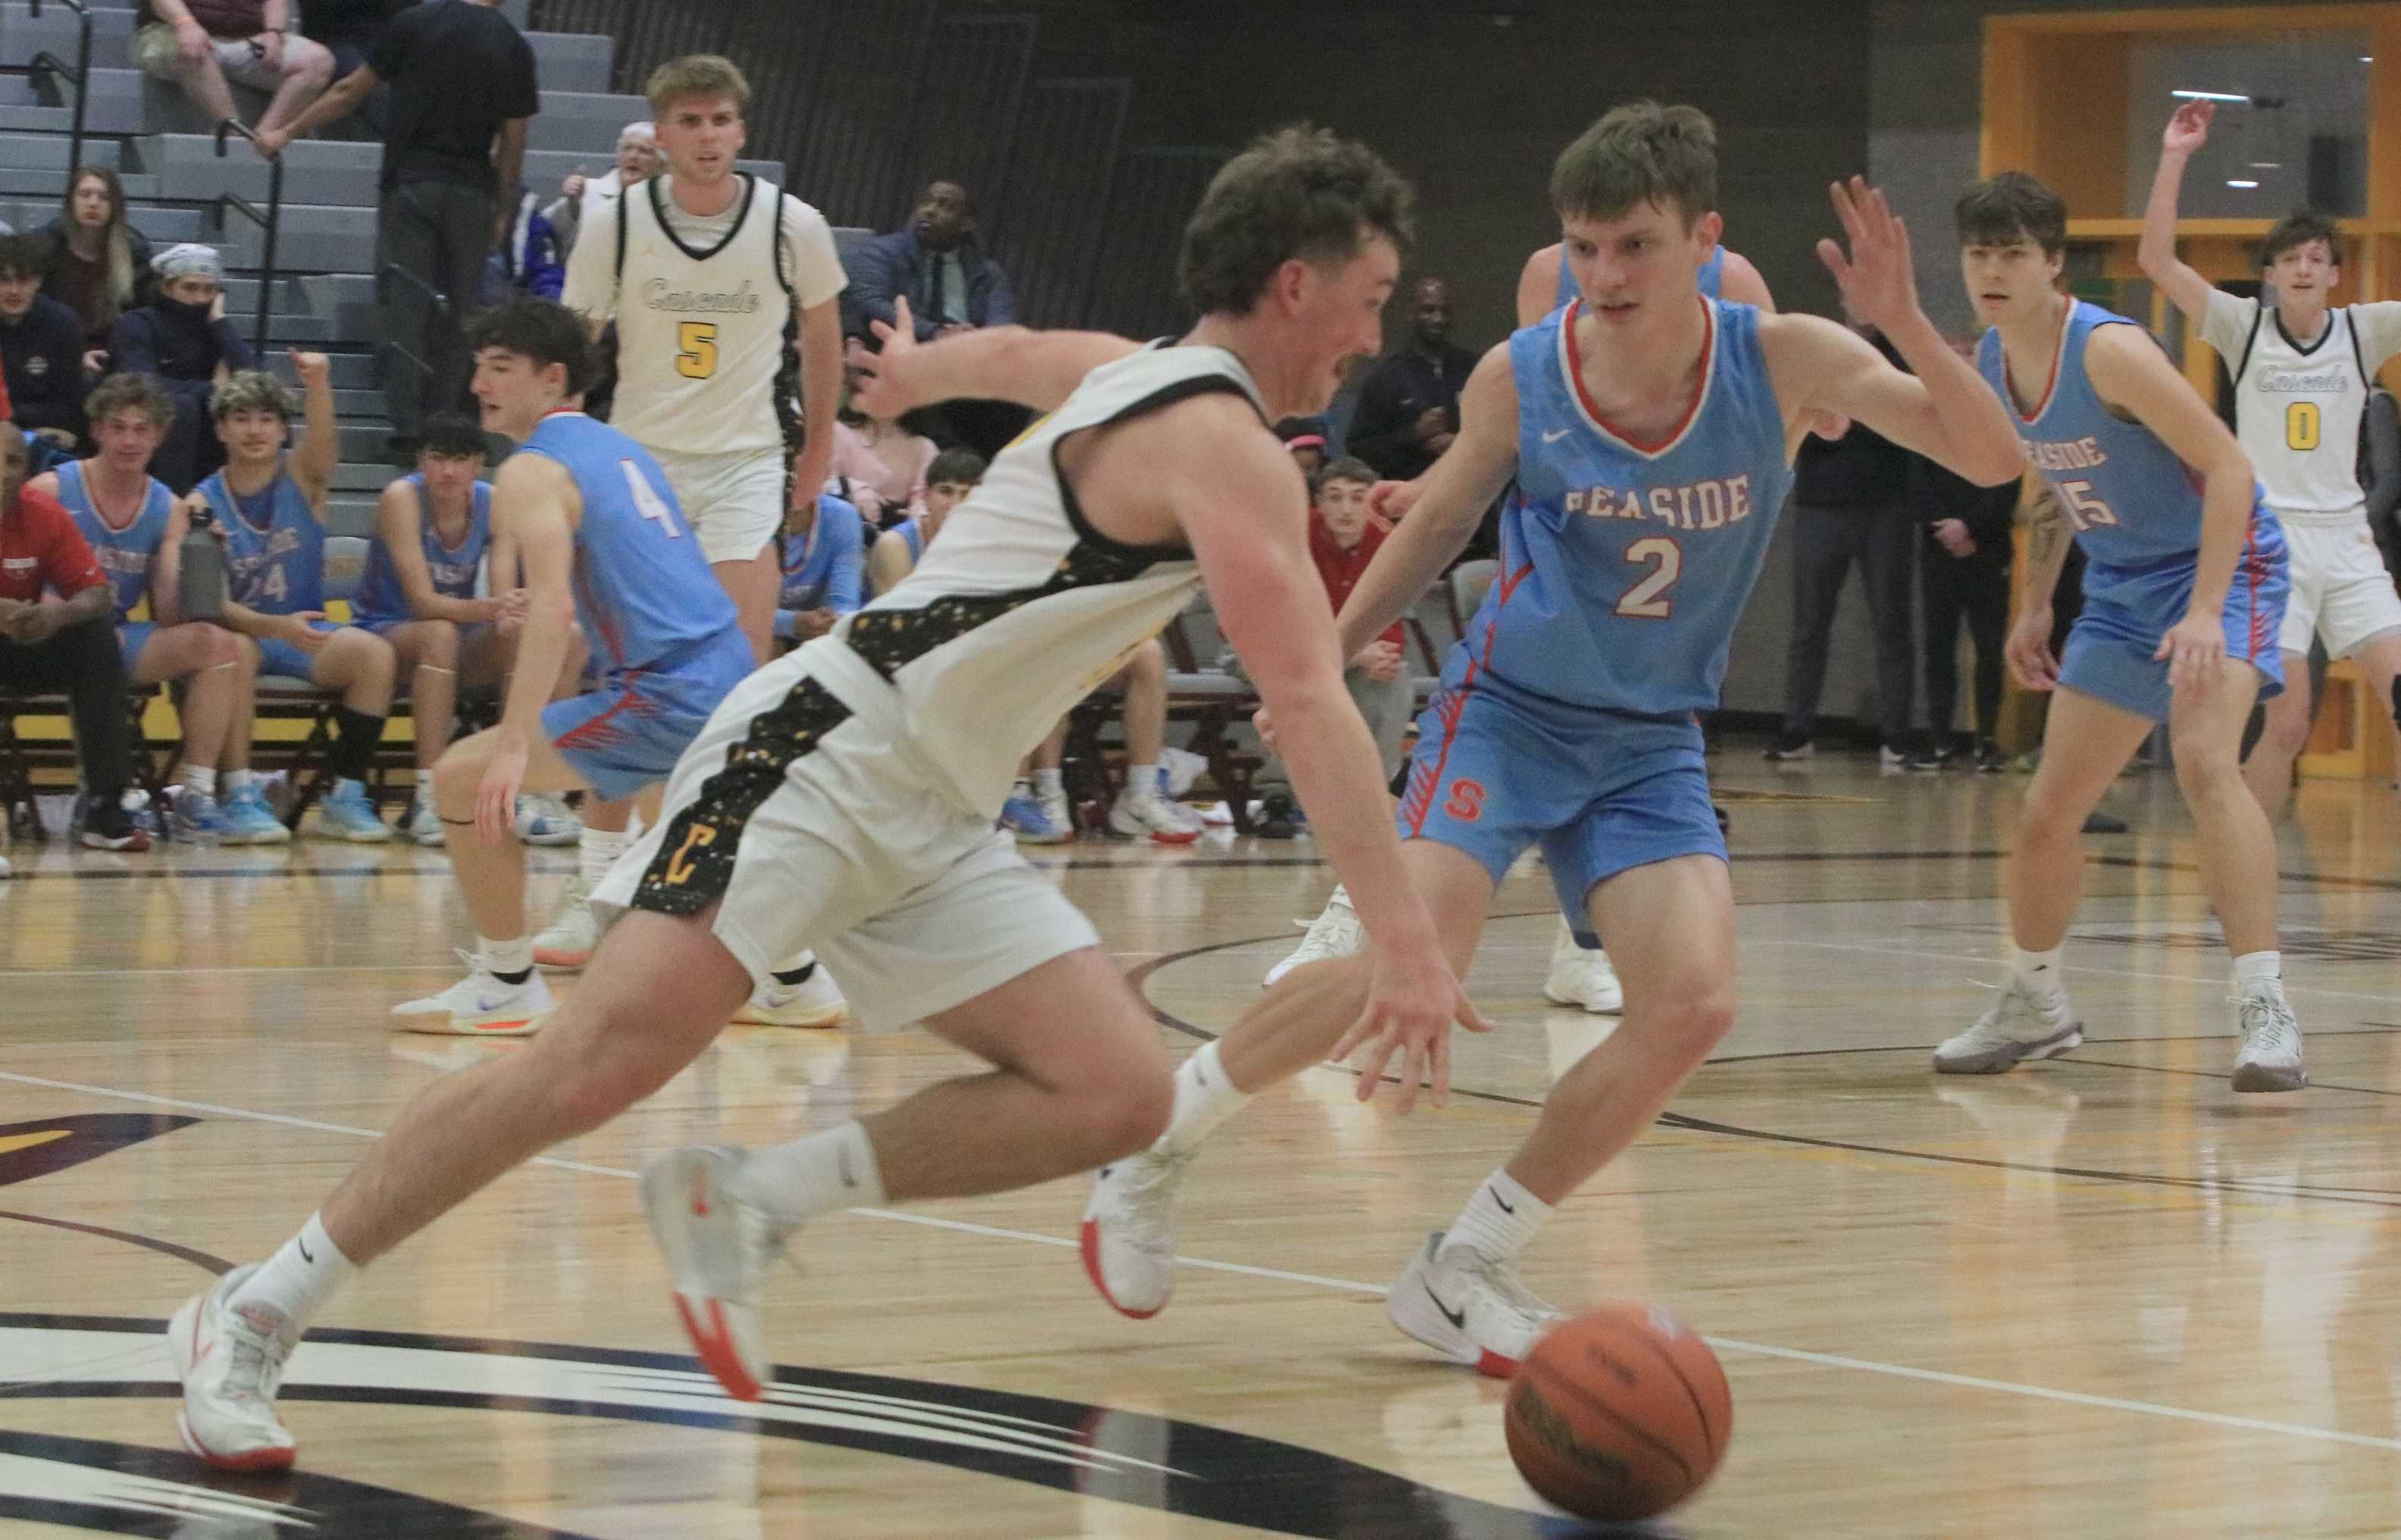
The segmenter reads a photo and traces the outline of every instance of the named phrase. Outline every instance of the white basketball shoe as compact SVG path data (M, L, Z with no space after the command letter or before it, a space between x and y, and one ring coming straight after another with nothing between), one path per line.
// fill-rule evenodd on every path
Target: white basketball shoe
M797 983L786 984L773 978L759 986L733 1018L734 1023L803 1028L830 1028L842 1025L847 1016L847 1003L839 987L821 966L816 966Z
M300 1328L279 1312L256 1303L237 1312L226 1301L258 1269L249 1265L228 1272L184 1303L171 1320L168 1330L170 1357L184 1389L177 1426L184 1445L213 1467L240 1471L281 1471L293 1465L296 1446L293 1436L278 1420L273 1403L289 1354L301 1337Z
M1262 987L1271 987L1292 969L1308 963L1353 956L1365 946L1365 930L1344 890L1338 887L1315 920L1308 925L1304 937L1295 951L1269 969L1262 980Z
M569 879L562 892L562 905L551 922L532 941L534 959L538 966L563 970L581 969L588 961L598 939L599 928L590 901L589 887L579 874Z
M1933 1053L1933 1068L1940 1074L1989 1074L2003 1072L2020 1062L2063 1056L2082 1043L2081 1024L2070 1014L2064 992L2044 1000L2013 976L2003 987L1998 998L1967 1029L1941 1043Z
M1387 1316L1398 1329L1452 1361L1476 1368L1480 1374L1504 1379L1514 1374L1538 1340L1564 1316L1524 1286L1514 1263L1498 1260L1464 1244L1444 1246L1445 1233L1437 1231L1415 1255L1387 1295Z
M1100 1169L1080 1227L1080 1249L1088 1277L1110 1307L1133 1319L1149 1319L1165 1307L1172 1290L1175 1259L1175 1199L1192 1157L1146 1150Z
M2245 1093L2271 1093L2304 1090L2310 1081L2301 1058L2301 1039L2296 1019L2278 986L2271 991L2252 989L2234 997L2240 1043L2231 1076L2232 1090Z
M1623 989L1604 950L1581 948L1566 920L1560 920L1544 990L1545 997L1557 1005L1580 1007L1589 1013L1612 1014L1623 1011Z
M763 1282L796 1226L783 1223L734 1196L730 1184L746 1156L737 1148L683 1148L657 1156L644 1166L639 1182L646 1216L672 1279L676 1307L701 1361L731 1397L745 1401L758 1401L774 1377L757 1312Z
M391 1024L397 1029L413 1032L493 1038L531 1036L542 1028L555 1004L539 968L529 970L524 981L513 984L493 975L474 954L460 952L472 969L467 978L434 995L404 1002L391 1009Z

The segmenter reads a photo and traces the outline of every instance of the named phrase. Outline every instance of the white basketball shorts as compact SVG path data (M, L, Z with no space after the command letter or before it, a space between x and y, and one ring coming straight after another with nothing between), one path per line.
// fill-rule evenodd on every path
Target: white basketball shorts
M711 564L755 558L780 531L786 510L788 458L780 448L692 455L646 445L664 471L685 516Z
M2281 651L2307 654L2313 634L2324 638L2329 658L2342 659L2378 633L2401 629L2401 597L2363 519L2341 525L2318 525L2289 519L2283 523L2288 552L2290 592L2278 640Z

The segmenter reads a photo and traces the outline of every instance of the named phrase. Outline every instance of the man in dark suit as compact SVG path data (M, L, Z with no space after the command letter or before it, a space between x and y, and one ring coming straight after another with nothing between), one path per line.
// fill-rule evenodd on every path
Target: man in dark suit
M896 299L906 298L919 342L966 330L1013 323L1014 300L1004 270L978 241L979 226L968 191L959 183L940 179L927 184L908 227L878 237L858 250L849 266L850 283L844 296L846 332L873 343L871 322L897 325ZM1009 403L955 401L928 415L927 430L939 442L968 447L989 461L1022 431L1030 414Z

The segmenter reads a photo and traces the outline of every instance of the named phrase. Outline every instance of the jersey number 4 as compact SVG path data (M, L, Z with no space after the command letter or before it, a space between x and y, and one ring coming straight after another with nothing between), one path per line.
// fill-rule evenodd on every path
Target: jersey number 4
M657 493L632 460L620 460L621 467L636 507L643 518L655 521L669 538L681 538L673 509Z
M2114 526L2120 521L2105 502L2092 494L2091 483L2081 480L2067 480L2056 484L2066 503L2066 515L2073 527L2079 532L2098 527Z
M718 367L717 324L713 323L686 322L679 323L678 336L680 351L675 360L677 371L681 377L692 379L707 379L712 378Z
M1666 595L1681 574L1681 554L1680 545L1671 538L1653 536L1635 541L1626 547L1626 559L1634 565L1653 564L1653 569L1624 592L1614 608L1614 614L1631 618L1667 619L1672 612L1672 599Z

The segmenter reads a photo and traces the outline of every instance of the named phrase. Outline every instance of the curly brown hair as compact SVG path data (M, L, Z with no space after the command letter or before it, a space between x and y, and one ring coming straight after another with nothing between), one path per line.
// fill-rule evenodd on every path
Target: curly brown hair
M1294 125L1265 134L1217 172L1184 232L1177 270L1180 292L1197 313L1248 315L1276 270L1297 258L1315 265L1347 263L1360 253L1371 234L1382 234L1405 254L1415 236L1415 194L1409 184L1367 146L1307 125Z
M175 410L173 399L157 376L145 373L119 373L103 378L88 395L84 405L87 418L95 427L104 423L118 410L136 409L147 414L162 431L172 427Z
M2276 223L2265 238L2260 250L2259 264L2263 269L2271 266L2285 252L2313 241L2325 241L2333 264L2339 266L2343 257L2339 228L2334 220L2312 208L2299 206Z

